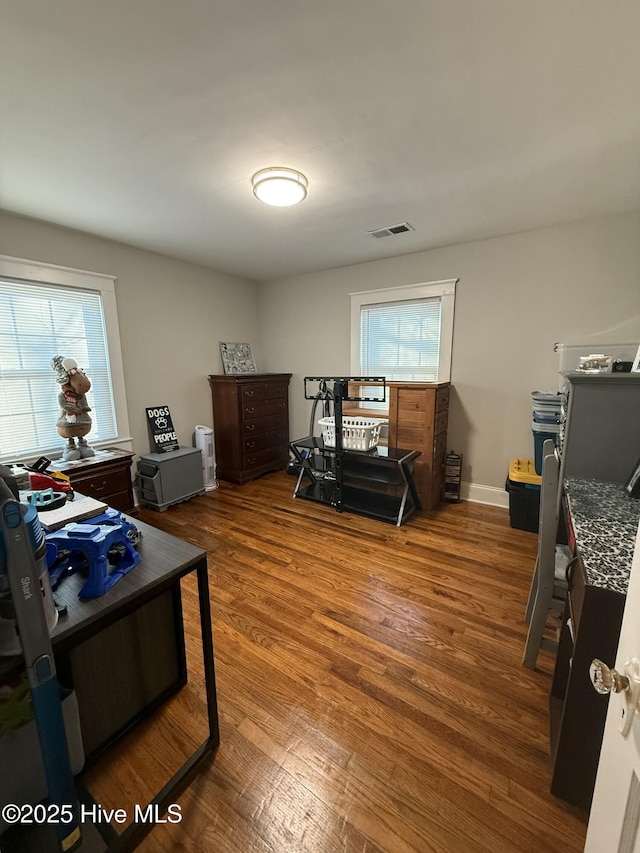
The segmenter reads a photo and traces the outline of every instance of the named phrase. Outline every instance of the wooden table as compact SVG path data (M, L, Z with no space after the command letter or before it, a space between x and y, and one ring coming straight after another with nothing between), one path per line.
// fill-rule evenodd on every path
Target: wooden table
M162 812L190 780L200 762L217 748L220 742L218 719L212 629L206 552L142 522L135 521L142 538L138 547L143 560L101 597L82 601L77 596L85 578L78 573L63 580L55 594L56 602L68 608L52 633L52 643L60 678L70 677L78 695L81 726L83 722L83 705L96 691L99 696L111 695L110 713L115 713L131 688L136 672L124 658L120 666L110 668L104 654L95 659L96 643L109 647L113 640L113 632L126 634L154 622L159 612L163 612L173 628L173 645L167 654L171 660L159 666L160 691L152 695L148 703L134 708L133 716L123 722L115 719L116 729L92 751L96 755L187 680L180 589L180 579L196 571L203 653L208 722L208 735L204 741L167 782L151 801ZM131 850L155 824L131 824L108 849ZM0 659L0 676L19 670L23 665L21 657ZM140 663L145 669L157 664L158 649L153 643L151 651ZM163 686L162 677L168 674L169 682Z

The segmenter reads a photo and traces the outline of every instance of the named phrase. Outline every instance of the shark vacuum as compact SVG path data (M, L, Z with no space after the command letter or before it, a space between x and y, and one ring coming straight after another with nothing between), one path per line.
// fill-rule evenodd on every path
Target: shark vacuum
M9 638L10 645L18 637L25 662L50 802L61 807L59 813L70 819L56 826L60 850L67 853L77 849L81 843L79 810L69 756L60 695L50 637L56 619L44 557L45 539L36 514L19 502L17 488L13 492L0 469L0 613L4 622L10 623ZM3 649L0 653L17 653Z

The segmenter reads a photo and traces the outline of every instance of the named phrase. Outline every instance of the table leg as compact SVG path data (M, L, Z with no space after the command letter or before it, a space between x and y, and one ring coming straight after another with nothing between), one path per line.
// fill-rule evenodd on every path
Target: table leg
M197 576L199 607L202 641L209 734L207 738L170 779L142 811L146 813L150 811L152 815L163 815L169 806L191 781L200 763L217 749L220 739L215 676L213 636L211 620L207 565L205 558L197 566ZM133 823L107 848L112 853L122 853L133 850L151 830L156 824L152 821L142 823Z

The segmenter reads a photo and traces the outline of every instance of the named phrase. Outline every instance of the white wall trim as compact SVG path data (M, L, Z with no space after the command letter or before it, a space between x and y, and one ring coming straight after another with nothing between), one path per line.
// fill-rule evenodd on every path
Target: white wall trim
M67 267L0 254L0 274L11 278L84 288L96 289L96 279L101 279L100 289L114 289L115 276L75 269Z
M498 507L509 508L509 496L505 489L464 482L461 483L461 499Z
M411 284L350 293L351 307L350 358L352 375L360 375L360 314L363 305L385 302L398 302L417 298L430 298L440 296L442 301L438 381L450 381L451 371L453 331L456 286L458 278Z
M454 295L457 278L443 280L417 283L409 285L403 285L360 291L350 292L349 296L375 296L375 299L364 299L363 302L378 302L380 291L392 291L396 299L400 300L414 296L416 291L420 293L424 287L430 288L430 296L443 295Z

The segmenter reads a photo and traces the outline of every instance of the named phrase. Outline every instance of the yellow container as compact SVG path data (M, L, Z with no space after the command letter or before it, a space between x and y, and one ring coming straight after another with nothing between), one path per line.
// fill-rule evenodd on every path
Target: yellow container
M535 468L535 463L533 459L525 459L515 458L510 461L509 472L509 479L514 482L540 486L542 483L542 476L537 474Z

